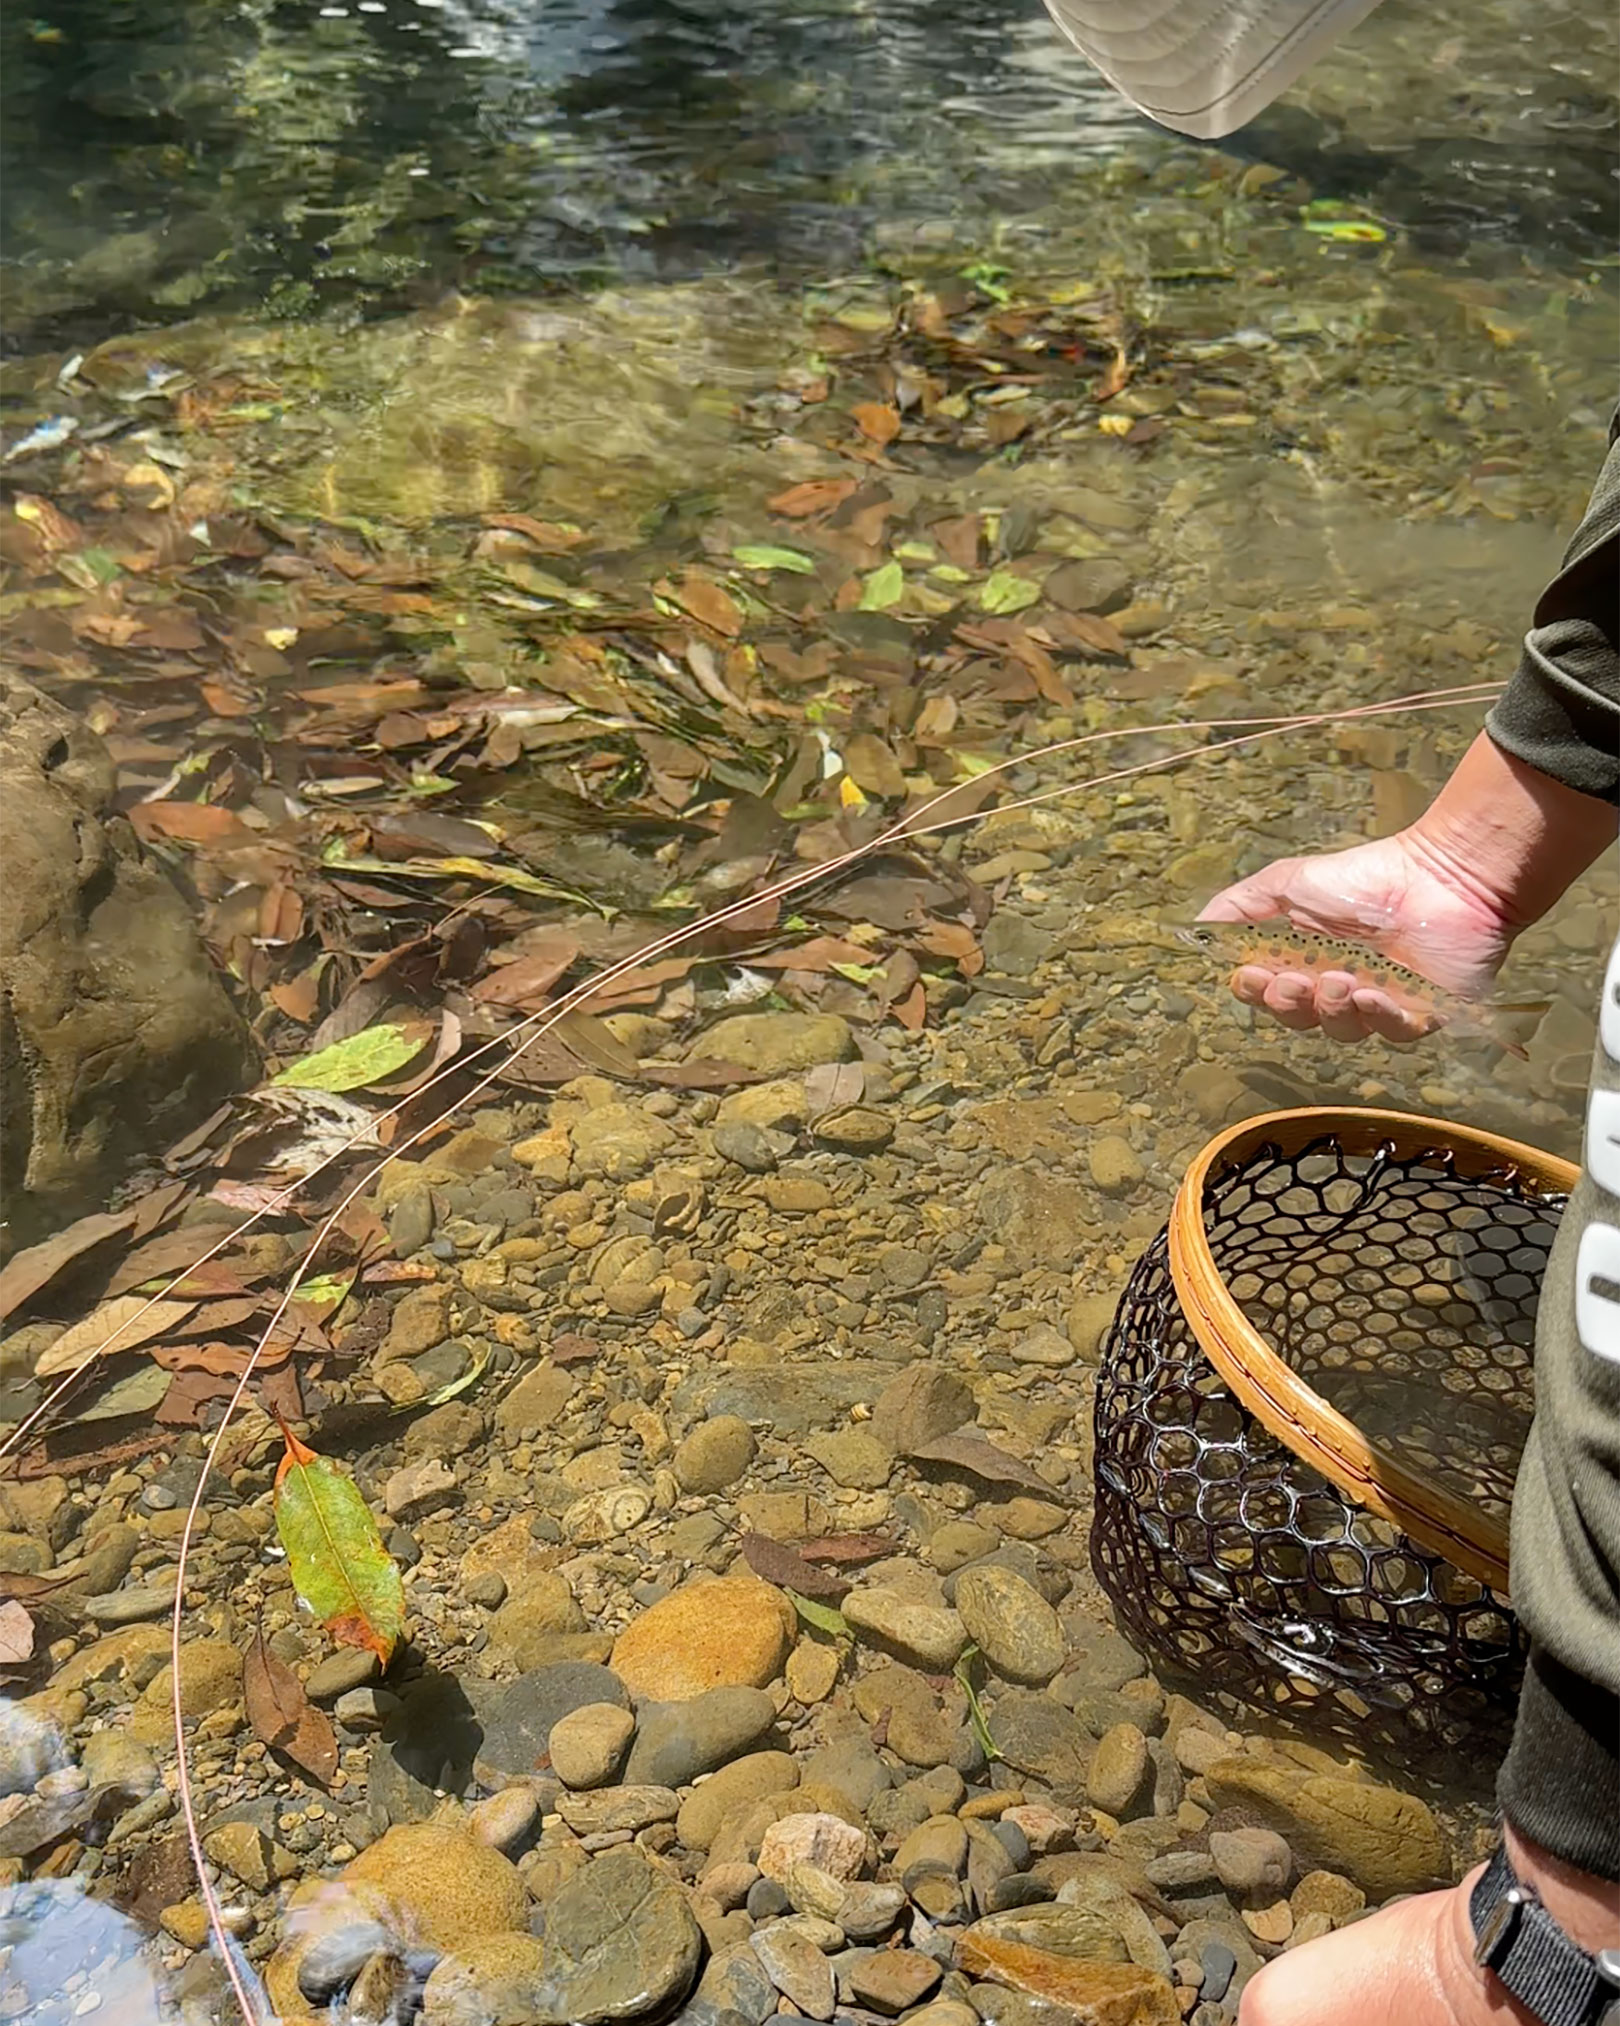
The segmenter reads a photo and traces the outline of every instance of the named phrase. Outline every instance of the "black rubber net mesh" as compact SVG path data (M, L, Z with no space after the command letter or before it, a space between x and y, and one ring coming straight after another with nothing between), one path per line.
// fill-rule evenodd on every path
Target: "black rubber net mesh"
M1093 1566L1126 1631L1144 1651L1194 1677L1201 1692L1298 1719L1309 1729L1365 1745L1457 1744L1500 1725L1515 1700L1524 1657L1519 1632L1501 1598L1348 1498L1249 1415L1212 1367L1177 1302L1163 1232L1135 1267L1105 1346L1097 1393ZM1328 1137L1289 1157L1267 1145L1211 1178L1204 1205L1205 1234L1224 1282L1269 1347L1375 1443L1504 1523L1531 1414L1534 1313L1548 1250L1566 1199L1539 1193L1510 1169L1470 1179L1456 1172L1445 1148L1408 1158L1348 1153Z

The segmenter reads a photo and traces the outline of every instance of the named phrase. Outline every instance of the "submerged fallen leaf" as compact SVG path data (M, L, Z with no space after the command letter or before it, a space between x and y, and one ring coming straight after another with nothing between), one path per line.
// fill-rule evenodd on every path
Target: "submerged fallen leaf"
M861 611L883 611L898 602L904 591L904 580L902 567L899 563L890 561L872 572L864 579L857 608Z
M790 1546L760 1533L750 1532L743 1536L740 1545L742 1554L751 1569L765 1581L800 1596L840 1601L850 1587L848 1583L824 1570L815 1567Z
M533 949L512 963L500 965L472 987L470 996L479 1003L532 1010L545 1003L551 989L579 956L580 944L576 938L559 932L541 948Z
M964 1470L989 1482L1014 1484L1047 1500L1055 1500L1055 1489L1026 1465L983 1437L969 1431L955 1431L913 1446L906 1453L915 1461L939 1463Z
M151 1300L138 1294L127 1294L102 1304L90 1315L67 1329L40 1357L34 1370L37 1378L52 1378L82 1371L96 1357L132 1349L162 1335L190 1317L196 1304L190 1301Z
M143 1364L105 1388L87 1405L73 1407L72 1418L75 1423L115 1419L155 1409L169 1389L170 1375L160 1364Z
M981 588L978 601L982 609L993 614L1006 614L1022 610L1036 603L1041 595L1041 587L1037 582L1008 571L995 571Z
M338 1745L331 1721L309 1699L293 1671L271 1651L260 1630L246 1652L243 1669L244 1704L251 1727L264 1744L290 1759L324 1787L329 1784L338 1766Z
M275 1479L274 1508L277 1531L288 1556L295 1591L338 1643L368 1648L387 1667L403 1635L404 1601L401 1573L384 1546L378 1524L355 1484L338 1466L310 1449L283 1426L286 1448Z
M662 586L663 592L695 619L725 636L732 637L741 632L743 621L742 609L723 587L694 571L688 571L679 584Z
M425 1022L385 1022L365 1029L284 1067L271 1081L278 1086L314 1089L337 1093L365 1087L399 1072L421 1052L433 1033Z
M833 510L858 489L858 482L851 478L805 480L770 498L767 503L770 511L788 518L801 519Z
M815 574L816 566L813 558L797 550L769 545L740 545L732 550L733 559L746 568L766 570L781 570L801 574Z
M852 1630L841 1611L829 1604L809 1598L790 1588L787 1593L799 1618L811 1626L832 1636L853 1638Z
M550 1031L578 1058L607 1076L630 1081L636 1080L640 1072L639 1060L598 1018L575 1009L561 1016Z
M136 805L129 812L132 825L143 841L164 837L184 842L214 846L251 843L255 836L234 812L212 804L197 802L150 802Z
M5 1316L51 1283L68 1266L109 1237L130 1229L135 1219L134 1210L115 1213L93 1212L39 1243L16 1252L0 1271L0 1318Z
M857 1565L870 1562L898 1552L901 1544L892 1536L876 1533L855 1533L819 1537L799 1543L797 1552L807 1561L825 1562L837 1565Z
M871 441L881 445L889 443L898 435L901 425L900 413L891 403L873 403L856 404L850 411L851 417L862 434Z

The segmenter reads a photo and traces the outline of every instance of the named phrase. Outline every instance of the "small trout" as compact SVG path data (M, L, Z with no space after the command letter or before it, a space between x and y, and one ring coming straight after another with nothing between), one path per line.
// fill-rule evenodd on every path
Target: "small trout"
M1200 923L1175 930L1178 940L1229 966L1232 973L1247 966L1317 977L1329 972L1349 974L1356 988L1377 990L1420 1027L1423 1036L1445 1029L1463 1037L1484 1037L1519 1059L1527 1059L1526 1044L1550 1001L1472 1001L1443 989L1422 975L1365 946L1314 934L1281 917L1256 923Z

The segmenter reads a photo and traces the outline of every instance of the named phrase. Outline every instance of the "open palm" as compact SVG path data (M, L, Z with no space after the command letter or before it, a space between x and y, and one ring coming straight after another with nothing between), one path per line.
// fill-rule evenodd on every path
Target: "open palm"
M1453 870L1434 860L1410 831L1338 852L1279 860L1212 897L1198 919L1213 922L1262 921L1282 916L1309 932L1368 946L1451 992L1470 999L1487 993L1510 948L1514 929ZM1265 1009L1287 1027L1300 1030L1318 1027L1332 1039L1349 1042L1375 1035L1397 1042L1416 1040L1426 1029L1422 1018L1402 1009L1384 991L1360 986L1346 970L1313 975L1248 964L1235 973L1232 988L1241 1001Z

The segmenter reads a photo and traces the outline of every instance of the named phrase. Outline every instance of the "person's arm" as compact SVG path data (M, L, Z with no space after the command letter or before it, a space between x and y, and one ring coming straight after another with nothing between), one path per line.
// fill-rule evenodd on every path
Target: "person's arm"
M1451 991L1473 998L1485 994L1519 932L1544 913L1615 837L1615 805L1620 796L1620 414L1617 410L1608 457L1559 575L1541 597L1518 667L1481 734L1426 813L1404 832L1344 851L1279 861L1213 897L1200 919L1254 921L1281 914L1318 933L1366 942ZM1374 1033L1395 1042L1415 1039L1419 1027L1384 994L1358 989L1347 972L1309 976L1250 966L1232 980L1237 996L1295 1029L1319 1026L1333 1039L1354 1042Z

